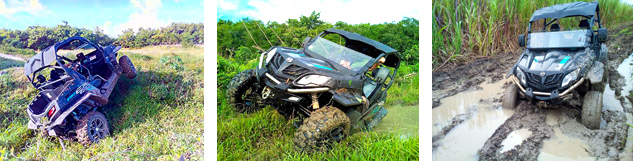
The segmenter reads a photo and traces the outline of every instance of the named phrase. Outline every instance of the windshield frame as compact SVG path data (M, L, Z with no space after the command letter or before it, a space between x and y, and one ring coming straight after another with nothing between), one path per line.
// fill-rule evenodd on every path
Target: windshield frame
M342 71L350 71L354 73L365 73L365 72L369 67L371 61L372 63L375 58L365 54L346 47L330 41L326 39L323 37L319 37L317 36L311 40L305 45L303 50L311 56L319 58L323 60L336 68L337 70ZM353 68L349 68L345 67L334 60L328 58L321 54L316 51L315 51L308 49L311 46L315 43L319 43L321 42L316 40L324 40L331 43L337 45L332 47L339 47L344 50L350 51L352 52L345 52L348 54L356 54L361 55L367 58L368 58L364 64L356 69ZM350 67L354 63L350 62L350 63ZM330 51L331 50L325 50L327 51L325 52Z

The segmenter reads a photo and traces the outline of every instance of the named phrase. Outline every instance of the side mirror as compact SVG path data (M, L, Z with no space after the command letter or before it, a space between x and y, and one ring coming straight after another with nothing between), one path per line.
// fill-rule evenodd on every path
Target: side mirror
M305 45L309 42L309 40L312 38L308 36L303 40L302 44L302 48L303 46L305 49Z
M520 47L525 47L526 43L525 45L525 39L524 35L518 35L518 42Z
M605 43L607 40L608 30L605 28L599 28L598 31L597 39L599 43Z

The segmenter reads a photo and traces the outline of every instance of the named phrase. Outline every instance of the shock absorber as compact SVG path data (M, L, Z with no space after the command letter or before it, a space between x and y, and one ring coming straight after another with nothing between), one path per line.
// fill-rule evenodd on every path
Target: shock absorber
M314 110L318 109L320 107L319 104L317 96L317 93L313 93L311 94L312 100L312 105Z

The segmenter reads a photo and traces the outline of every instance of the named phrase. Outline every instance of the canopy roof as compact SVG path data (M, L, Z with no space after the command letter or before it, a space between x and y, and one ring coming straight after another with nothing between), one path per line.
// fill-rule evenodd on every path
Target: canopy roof
M540 19L549 18L558 19L566 17L577 16L591 17L598 13L599 13L599 8L598 1L594 1L592 2L575 2L571 3L559 4L547 7L542 8L534 12L530 20L532 22Z
M359 41L370 45L383 52L388 54L397 52L396 50L386 45L371 39L365 37L359 34L349 32L331 28L333 29L328 29L323 32L330 33L335 33L340 35L346 39L357 41Z

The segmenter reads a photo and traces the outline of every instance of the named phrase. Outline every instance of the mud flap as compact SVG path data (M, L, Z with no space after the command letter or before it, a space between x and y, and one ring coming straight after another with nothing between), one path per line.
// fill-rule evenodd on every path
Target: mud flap
M386 116L388 112L384 107L380 107L377 112L373 119L368 123L367 128L369 130L373 130L371 129L379 124L382 119Z

